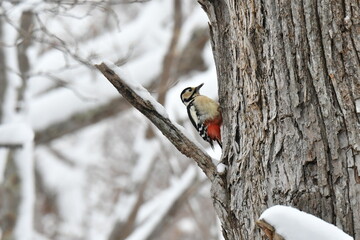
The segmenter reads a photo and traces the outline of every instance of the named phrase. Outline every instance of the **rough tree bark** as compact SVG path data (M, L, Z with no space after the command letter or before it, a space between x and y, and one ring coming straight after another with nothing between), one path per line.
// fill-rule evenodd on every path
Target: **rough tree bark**
M267 207L277 204L291 205L310 213L338 226L356 239L360 239L360 118L359 114L360 102L360 16L359 1L346 0L342 1L332 0L318 1L312 0L272 1L201 0L200 4L208 15L212 44L218 74L220 104L223 110L223 140L224 146L222 159L228 166L227 174L223 181L223 185L214 185L212 190L216 208L223 226L225 239L261 239L261 232L255 225L255 221ZM225 193L224 198L217 198L218 191Z
M359 56L360 46L359 3L354 1L325 1L319 2L312 0L294 1L213 1L201 0L200 3L209 16L211 37L219 84L219 98L223 113L223 147L222 162L228 165L226 173L218 172L209 158L180 132L169 120L157 112L151 104L134 93L115 73L104 64L96 66L122 95L154 123L181 152L194 159L212 183L212 196L215 208L222 224L224 237L228 240L243 239L261 239L262 235L256 225L256 220L264 209L276 204L290 205L310 213L338 226L357 240L360 236L360 175L360 80L360 61Z

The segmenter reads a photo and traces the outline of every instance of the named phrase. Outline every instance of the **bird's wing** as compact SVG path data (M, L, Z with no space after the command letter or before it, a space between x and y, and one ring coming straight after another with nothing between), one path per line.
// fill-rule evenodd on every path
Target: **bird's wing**
M191 121L194 127L198 130L199 130L198 127L199 120L197 114L195 106L191 103L187 106L187 111L189 118Z

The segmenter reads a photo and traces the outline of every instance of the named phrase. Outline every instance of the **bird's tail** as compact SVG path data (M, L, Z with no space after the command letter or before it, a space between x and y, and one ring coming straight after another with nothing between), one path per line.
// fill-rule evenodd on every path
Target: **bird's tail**
M218 139L216 140L220 147L222 148L222 145L221 140Z

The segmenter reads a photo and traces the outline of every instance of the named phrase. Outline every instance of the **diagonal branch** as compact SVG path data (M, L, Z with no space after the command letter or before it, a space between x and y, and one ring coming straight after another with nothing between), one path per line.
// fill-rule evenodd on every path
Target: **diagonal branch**
M142 97L145 94L140 94L135 90L132 89L132 83L130 84L121 78L111 69L104 63L99 64L101 65L95 65L126 100L148 118L169 140L181 153L188 157L193 159L203 171L210 180L214 180L216 169L210 156L203 151L195 144L170 121L169 118L160 113L158 106L154 106L154 99L146 99Z
M43 144L47 144L53 140L60 138L65 135L76 131L101 121L107 118L115 115L121 112L126 110L131 107L127 102L120 97L111 100L105 104L83 112L75 113L64 121L54 123L44 129L37 130L35 134L35 144L39 145Z

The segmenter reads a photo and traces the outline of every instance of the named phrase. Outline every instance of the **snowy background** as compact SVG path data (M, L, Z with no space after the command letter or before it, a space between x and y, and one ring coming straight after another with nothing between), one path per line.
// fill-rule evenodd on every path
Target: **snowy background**
M181 125L203 145L214 159L220 158L220 148L213 150L195 133L179 96L184 88L205 83L201 93L217 99L216 73L208 35L207 17L195 0L118 0L63 0L55 1L43 0L11 1L0 1L0 225L0 239L35 240L102 240L191 239L222 240L219 223L215 215L210 197L209 182L193 161L183 156L139 113L122 98L115 89L93 66L104 61L114 63L119 67L116 71L128 82L140 83L150 91L153 97L163 104L170 118ZM310 215L288 207L276 206L265 211L259 218L276 227L278 232L289 240L304 239L352 239L337 228Z
M24 1L2 1L0 10L2 30L0 34L2 47L1 66L6 69L0 86L1 108L0 149L0 192L2 199L2 208L0 216L5 216L13 208L20 206L14 231L17 239L97 239L221 239L220 228L214 213L209 195L209 185L203 174L192 161L183 156L139 113L123 100L113 87L92 65L110 60L120 67L122 77L128 81L141 82L155 97L164 96L163 103L171 119L182 125L207 148L210 147L195 134L179 95L183 88L204 82L203 93L214 98L217 96L216 75L207 32L207 17L195 0L177 0L177 10L181 17L180 21L175 19L174 1L164 0L142 1L131 3L124 1L49 1ZM19 177L18 191L7 193L11 176ZM219 157L219 149L213 152L210 148L208 153L215 157ZM171 63L165 58L170 51L173 57ZM1 232L5 239L11 226ZM178 35L173 33L176 20Z

